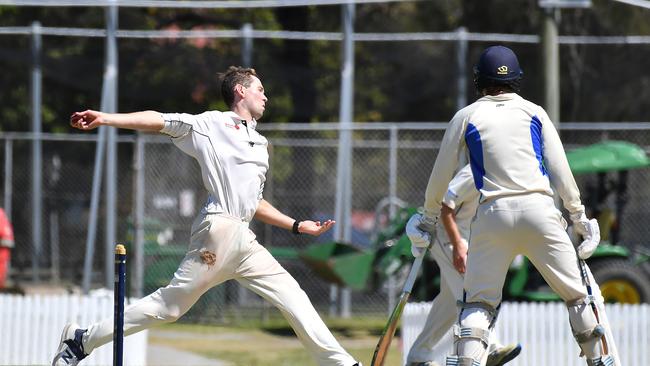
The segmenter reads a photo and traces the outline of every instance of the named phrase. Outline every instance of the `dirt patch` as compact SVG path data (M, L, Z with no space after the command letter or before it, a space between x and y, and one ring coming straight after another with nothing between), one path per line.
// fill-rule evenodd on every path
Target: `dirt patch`
M205 250L200 252L200 257L203 263L211 267L216 263L216 257L215 253Z

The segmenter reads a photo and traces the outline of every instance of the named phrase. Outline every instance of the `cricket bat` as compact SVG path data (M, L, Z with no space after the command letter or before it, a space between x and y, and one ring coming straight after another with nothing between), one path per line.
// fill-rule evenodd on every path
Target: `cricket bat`
M414 261L400 296L399 301L393 310L383 331L374 352L371 366L383 366L391 343L404 308L410 295L415 279L420 268L424 257L427 254L425 249Z

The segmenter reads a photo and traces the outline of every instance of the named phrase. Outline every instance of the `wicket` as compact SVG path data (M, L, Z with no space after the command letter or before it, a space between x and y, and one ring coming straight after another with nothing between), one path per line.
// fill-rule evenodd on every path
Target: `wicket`
M113 344L113 366L123 366L123 345L124 306L125 288L126 266L126 250L123 244L118 244L115 248L115 256L114 301L114 321Z

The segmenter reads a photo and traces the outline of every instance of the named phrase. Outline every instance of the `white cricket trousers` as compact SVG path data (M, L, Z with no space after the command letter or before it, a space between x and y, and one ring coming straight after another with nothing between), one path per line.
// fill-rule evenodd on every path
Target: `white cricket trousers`
M576 251L565 229L566 225L559 210L555 207L553 198L544 194L534 193L494 198L479 205L475 218L471 225L470 244L468 254L467 272L464 281L467 302L483 302L495 307L500 304L504 282L510 264L517 254L526 255L548 284L565 302L583 299L587 296L587 289L582 280ZM600 323L605 329L609 352L616 360L616 365L620 365L617 351L604 308L602 295L590 271L586 270L590 279L593 294L598 301ZM461 315L461 325L465 321ZM589 307L585 311L592 311Z
M277 307L288 321L302 343L320 365L331 365L352 366L356 361L339 344L328 329L311 303L306 294L295 280L264 247L257 242L255 235L248 227L248 223L232 217L220 214L200 215L193 224L190 247L168 286L162 288L126 307L124 318L124 334L129 335L156 325L175 321L190 309L193 304L209 289L223 282L232 279L261 296ZM88 354L95 348L112 341L113 332L113 319L109 318L90 326L83 338L84 349Z
M433 351L436 345L449 331L452 326L458 319L458 312L457 301L463 299L463 287L464 275L458 272L453 265L453 250L451 244L447 242L444 243L437 237L430 250L431 254L437 263L440 270L441 280L439 294L433 299L432 305L422 330L411 347L407 359L407 363L414 363L430 361L435 358ZM496 339L496 335L493 331L490 336L490 352L501 345ZM438 230L444 230L441 226Z

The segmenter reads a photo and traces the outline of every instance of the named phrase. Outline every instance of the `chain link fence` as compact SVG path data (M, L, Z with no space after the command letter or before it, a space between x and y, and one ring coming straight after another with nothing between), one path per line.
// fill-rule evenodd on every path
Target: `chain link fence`
M526 72L522 95L533 101L543 101L545 80L539 36L523 34L471 33L461 28L447 32L379 33L359 22L354 45L354 121L367 121L353 126L351 243L362 250L375 250L374 235L396 208L385 203L420 206L445 124L398 122L444 120L474 96L470 67L487 44L495 43L514 45ZM247 15L233 20L217 12L199 22L193 31L177 29L163 22L160 29L141 29L147 13L121 9L119 38L119 111L148 109L189 112L225 108L215 87L215 72L233 64L256 65L271 99L263 121L339 121L342 35L337 25L333 32L279 31L280 25L272 17ZM2 201L14 225L16 246L12 251L11 279L18 284L58 285L76 292L82 281L90 210L96 135L44 135L42 139L42 226L39 240L33 240L32 134L0 132L0 160L3 174ZM146 294L167 283L188 246L191 222L206 198L196 163L161 136L142 135L143 169L137 170L138 144L134 135L122 134L118 142L117 209L117 238L128 245L131 296L139 287L134 276L142 269L141 293ZM0 66L10 71L0 75L0 116L6 124L1 130L28 131L29 113L41 115L44 132L67 132L68 113L82 107L99 108L106 32L100 28L70 28L64 17L54 17L36 33L33 27L0 27ZM650 90L644 67L650 54L649 37L602 37L560 36L562 93L561 117L569 121L622 120L645 120ZM259 129L270 139L270 167L263 196L292 217L320 219L335 218L339 132L336 127L261 124ZM343 293L321 278L297 255L314 243L330 243L333 232L318 238L302 236L255 222L251 225L260 240L298 281L321 313L339 314ZM184 319L223 323L272 314L265 302L233 283L227 283L206 293ZM648 169L630 171L626 210L620 220L620 241L632 247L650 248L648 226L644 225L649 203ZM610 139L632 141L650 150L650 126L633 125L601 128L585 122L588 129L563 125L562 136L568 149ZM351 291L351 314L360 315L387 312L397 286L369 281L367 289ZM102 192L91 278L94 288L105 284L107 256L115 243L105 244L105 199ZM144 268L133 268L137 199L144 201ZM310 29L329 30L341 17L339 9L305 19ZM30 82L43 77L42 113L30 111ZM599 176L578 176L578 183L587 202ZM103 10L89 11L82 26L103 26ZM253 19L257 29L246 35L237 30L245 19ZM194 13L178 24L192 28ZM390 21L382 32L401 29ZM144 189L138 190L139 176L144 178ZM35 51L42 38L42 50Z
M92 138L80 140L72 135L43 139L43 233L40 253L36 255L32 239L30 146L34 140L24 135L1 134L4 181L9 177L11 187L3 187L4 197L11 200L16 245L13 251L11 277L17 284L31 284L34 278L33 268L37 268L40 283L62 285L72 290L79 288L82 276L92 181L92 161L95 145ZM118 238L130 247L129 253L133 253L135 194L142 194L145 202L144 226L145 236L143 292L148 293L167 284L187 248L191 223L206 198L197 163L179 150L165 137L146 135L141 139L144 150L144 192L135 191L136 170L134 162L135 136L121 136L118 151ZM390 195L392 183L396 197L413 207L423 203L424 192L443 132L439 125L423 123L419 129L410 124L405 128L397 124L369 129L358 129L353 131L352 186L352 244L364 250L375 250L374 234L385 221L385 208L377 206ZM338 132L331 129L298 131L260 124L260 128L270 141L270 164L264 196L280 210L298 218L328 219L334 217ZM288 231L255 222L251 225L260 242L275 254L282 264L301 284L317 308L326 313L340 299L330 283L318 276L309 265L295 255L315 243L332 241L331 231L318 238L291 235ZM223 323L245 319L256 314L262 318L272 314L261 299L232 282L210 290L187 315L185 319ZM650 249L650 229L645 223L650 207L650 169L629 170L626 208L620 219L619 241L630 247ZM561 132L567 150L605 140L622 140L635 142L648 152L650 129L573 129L569 126ZM374 283L371 279L365 289L351 291L351 314L364 315L387 312L393 293L386 283ZM103 205L102 201L93 267L92 283L96 288L103 283L105 253L102 227ZM576 176L585 202L589 203L598 175ZM133 280L135 262L130 260L129 279ZM391 153L397 157L395 169L390 169Z

